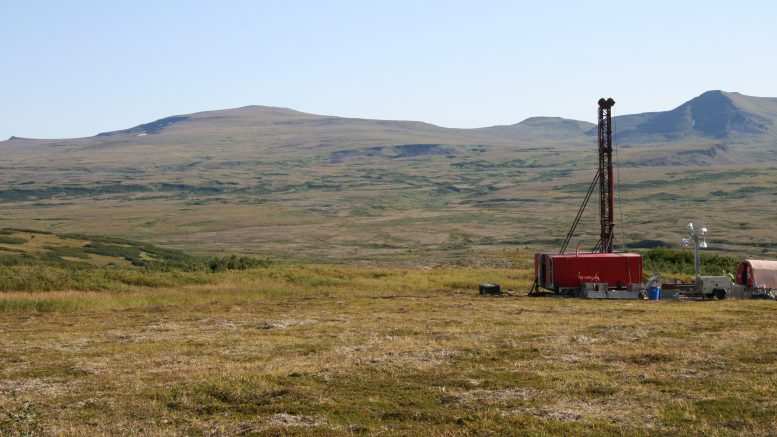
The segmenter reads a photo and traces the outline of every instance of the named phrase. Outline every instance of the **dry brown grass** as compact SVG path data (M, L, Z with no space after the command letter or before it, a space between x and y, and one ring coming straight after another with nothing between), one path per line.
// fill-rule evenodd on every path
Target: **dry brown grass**
M529 287L529 269L366 269L324 266L281 266L268 269L223 275L219 283L167 290L108 293L5 294L0 299L46 298L74 303L45 313L11 309L0 314L0 434L150 435L355 434L446 435L476 434L593 435L768 435L777 433L777 394L774 302L756 301L693 302L601 301L530 298L486 298L478 296L474 285L491 280L518 291Z

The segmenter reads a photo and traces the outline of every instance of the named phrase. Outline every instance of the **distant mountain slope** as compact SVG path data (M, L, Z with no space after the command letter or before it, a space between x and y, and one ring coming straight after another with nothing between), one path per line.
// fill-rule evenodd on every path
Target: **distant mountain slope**
M182 162L208 161L208 167L246 162L285 160L303 160L344 162L352 159L395 158L434 156L469 156L469 151L490 148L504 152L563 146L587 147L591 144L584 134L590 123L558 119L530 119L513 126L478 129L462 129L446 128L415 121L377 120L316 115L283 108L260 106L249 106L239 108L171 116L123 130L101 133L93 137L61 140L11 139L0 143L0 147L9 161L19 164L50 163L51 156L59 156L62 165L119 165L127 166L148 165L178 165Z
M539 138L547 140L554 140L561 141L580 138L596 127L593 123L556 117L532 117L514 125L502 126L496 126L478 129L479 131L513 140L526 141L535 140Z
M615 118L618 138L624 145L645 144L652 142L674 142L697 138L715 139L725 142L730 142L755 137L777 136L775 125L777 118L777 98L766 98L746 96L738 93L731 93L720 91L708 91L670 111L621 116Z
M382 125L390 125L407 130L434 132L441 132L446 130L427 123L407 121L390 121L359 119L309 114L285 108L253 105L239 108L209 111L168 117L128 129L102 133L97 136L110 136L130 134L147 134L174 133L189 130L195 130L201 132L219 132L232 129L263 130L269 127L278 127L291 129L300 128L344 126L355 127L369 125L373 126Z
M507 140L533 141L578 139L596 125L591 123L554 117L532 117L514 125L469 129L444 128L427 123L414 121L377 120L316 115L283 108L260 106L249 106L240 108L202 112L193 114L172 116L123 130L101 133L97 137L136 136L183 133L189 131L204 134L223 133L229 130L238 130L271 133L287 131L283 134L300 133L325 135L338 134L358 138L366 131L380 140L379 136L394 137L401 135L412 135L457 143L485 142L489 143ZM415 137L408 140L415 143L423 138Z
M84 165L122 162L127 166L152 162L161 165L208 160L210 166L268 159L301 159L337 162L359 159L435 156L463 156L478 148L489 148L506 158L520 151L575 147L595 149L596 126L591 123L554 117L533 117L516 124L472 129L452 129L416 121L376 120L308 114L290 109L264 106L247 106L239 108L170 116L123 130L101 133L93 137L75 139L47 140L12 138L0 143L0 149L8 162L24 163L47 162L54 157L64 164L70 161ZM772 145L777 144L777 98L754 97L720 91L709 91L669 111L615 116L615 144L624 147L651 146L633 155L632 165L712 165L777 160Z

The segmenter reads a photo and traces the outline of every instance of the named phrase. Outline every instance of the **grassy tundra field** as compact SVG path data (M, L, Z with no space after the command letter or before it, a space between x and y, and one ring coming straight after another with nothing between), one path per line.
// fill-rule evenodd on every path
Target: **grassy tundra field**
M468 435L777 435L777 314L774 301L597 301L525 297L533 279L531 251L558 249L597 168L594 124L551 117L532 118L513 125L476 129L447 129L423 123L320 116L279 108L253 106L177 116L88 138L53 140L14 138L0 142L3 157L0 190L0 435ZM690 279L692 252L664 248L678 246L689 221L709 227L710 252L702 258L702 274L730 272L741 257L772 258L777 255L777 100L710 91L670 111L617 117L617 247L643 251L646 274L658 271L670 278ZM572 242L588 250L598 239L596 206L590 206ZM498 282L514 296L480 297L475 290L483 282Z
M532 282L531 258L526 254L484 254L505 263L506 268L388 268L229 262L230 257L205 260L142 245L47 235L48 243L29 246L32 233L6 232L6 241L41 249L22 262L12 254L5 258L4 270L35 266L27 276L28 291L8 291L20 287L0 281L0 397L0 435L64 434L69 435L294 435L459 435L463 434L586 435L774 435L777 431L777 362L775 301L650 302L646 301L590 301L522 296ZM520 296L495 298L477 296L478 283L495 281ZM148 262L120 266L109 258L122 246L126 255L144 258ZM651 262L670 273L677 262L664 255ZM43 247L56 248L69 259L56 259ZM70 290L54 286L64 278L70 280ZM142 284L132 280L139 275L154 279ZM722 259L706 258L708 269Z

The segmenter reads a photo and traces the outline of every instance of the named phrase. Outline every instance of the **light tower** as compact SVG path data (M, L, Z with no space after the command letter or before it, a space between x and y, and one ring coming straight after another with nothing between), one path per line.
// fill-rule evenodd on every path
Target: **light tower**
M706 240L706 235L708 231L707 227L702 227L696 230L692 222L687 225L688 231L687 236L683 238L683 244L686 248L689 244L693 244L694 250L694 265L696 282L699 283L700 273L698 251L700 248L705 250L708 246Z

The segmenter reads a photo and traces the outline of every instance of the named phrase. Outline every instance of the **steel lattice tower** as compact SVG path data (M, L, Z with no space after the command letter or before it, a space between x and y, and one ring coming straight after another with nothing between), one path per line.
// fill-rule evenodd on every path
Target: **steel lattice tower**
M612 98L605 99L601 98L598 102L598 126L600 206L600 222L601 228L599 248L600 253L613 253L613 246L615 221L614 216L614 187L612 157L612 130L611 109L615 102Z

